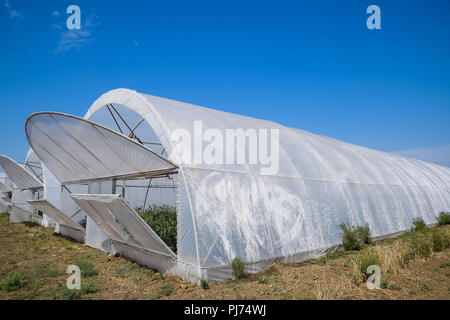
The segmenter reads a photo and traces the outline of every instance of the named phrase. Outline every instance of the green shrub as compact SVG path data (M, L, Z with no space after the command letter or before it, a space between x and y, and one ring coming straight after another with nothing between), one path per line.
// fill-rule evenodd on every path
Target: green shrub
M158 290L161 295L166 296L170 296L172 293L174 289L173 286L167 283L161 285Z
M243 261L239 258L236 257L232 262L232 268L236 277L239 278L241 278L245 276L245 265Z
M85 277L89 277L94 276L98 274L98 272L94 267L93 263L87 260L89 258L87 257L83 257L85 258L81 258L75 263L80 267L81 273L81 275Z
M414 230L420 232L426 229L426 225L423 219L421 218L417 218L412 221L414 228Z
M2 283L1 288L4 290L9 291L7 292L18 290L23 287L22 277L19 273L15 273L10 277L6 278L4 282Z
M176 209L173 207L165 205L161 206L153 205L144 211L140 208L137 209L137 211L143 219L159 236L175 253L177 250L177 218Z
M441 212L438 218L437 218L439 225L443 225L450 224L450 213L448 212Z
M360 250L362 246L362 242L359 238L357 233L356 228L342 222L339 226L342 232L342 243L344 247L345 250Z
M208 281L204 280L205 279L200 279L200 284L201 288L206 290L209 289L209 285Z
M358 239L364 243L365 244L370 244L371 242L370 233L370 229L368 224L364 225L366 226L360 226L356 227L356 232Z
M263 284L270 284L270 283L269 279L265 276L261 276L258 280L258 283Z

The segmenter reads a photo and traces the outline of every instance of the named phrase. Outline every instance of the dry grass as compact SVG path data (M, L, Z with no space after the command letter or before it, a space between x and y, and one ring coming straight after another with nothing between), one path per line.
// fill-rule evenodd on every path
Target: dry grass
M349 278L345 276L328 276L324 274L321 279L318 280L314 289L313 288L313 293L316 299L321 300L331 300L352 299L356 291L359 291L359 287L355 286Z

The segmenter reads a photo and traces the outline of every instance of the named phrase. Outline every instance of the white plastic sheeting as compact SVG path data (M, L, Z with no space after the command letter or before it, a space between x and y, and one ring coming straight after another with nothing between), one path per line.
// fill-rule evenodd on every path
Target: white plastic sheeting
M65 225L74 229L82 231L86 231L80 225L64 215L64 214L47 201L45 200L28 200L28 203L36 209L44 213L50 217L54 222L60 224Z
M30 145L61 183L65 183L103 179L110 177L143 176L147 173L175 169L174 165L154 152L131 139L102 126L73 116L57 113L37 113L28 118L26 125L26 132Z
M0 183L0 192L6 193L8 192L12 192L12 188L9 186L1 182Z
M0 155L0 165L11 181L19 188L23 189L42 188L43 186L41 182L22 166L15 161L8 157L4 155Z
M341 243L338 225L341 221L357 225L368 223L374 236L381 237L409 229L414 218L421 217L428 223L434 223L439 210L450 210L450 169L408 158L376 151L290 128L268 121L255 119L143 94L125 89L117 89L104 94L92 106L84 118L89 118L107 104L116 104L130 108L143 117L150 125L169 155L175 146L170 136L176 129L185 129L194 137L194 121L201 121L204 130L218 128L224 137L226 129L279 129L279 154L280 171L274 175L261 175L261 166L244 164L224 165L191 164L175 163L179 168L178 237L178 260L187 267L192 266L197 275L185 273L184 277L225 277L217 269L227 269L233 258L238 257L254 266L253 272L265 265L263 261L283 261L311 257ZM248 155L248 150L240 150Z
M0 198L0 212L8 212L10 211L12 206L11 207L11 203L7 201L2 198Z

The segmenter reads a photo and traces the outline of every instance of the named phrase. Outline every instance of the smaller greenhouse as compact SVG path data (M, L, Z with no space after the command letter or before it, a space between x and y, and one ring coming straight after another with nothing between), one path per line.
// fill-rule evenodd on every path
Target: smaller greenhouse
M13 189L9 186L3 182L0 182L0 208L1 212L7 212L9 213L12 206L11 202L12 192Z
M43 185L38 176L31 173L26 167L32 168L33 164L27 161L25 165L21 165L12 159L4 155L0 155L0 165L8 178L12 181L13 185L6 190L12 189L6 192L11 193L10 202L2 198L2 200L7 202L6 205L10 205L10 219L11 223L17 223L27 221L35 222L41 225L45 225L45 221L43 219L43 215L33 208L28 202L28 200L42 199L43 193Z

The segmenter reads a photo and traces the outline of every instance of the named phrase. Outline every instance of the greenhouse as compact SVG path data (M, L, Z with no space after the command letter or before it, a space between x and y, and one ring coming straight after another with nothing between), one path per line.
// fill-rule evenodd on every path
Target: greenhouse
M264 120L260 120L123 89L107 92L92 104L84 118L53 112L44 112L31 115L26 124L26 135L34 152L54 177L52 186L46 187L47 199L55 209L69 215L60 208L69 202L80 216L87 215L85 240L88 245L113 253L118 253L163 272L167 271L196 283L199 279L216 280L234 277L230 263L237 257L243 260L249 273L260 271L279 261L298 261L318 256L342 244L338 224L368 225L375 238L387 237L410 229L412 220L420 217L428 224L433 224L439 212L450 210L450 168L357 146ZM267 170L274 163L253 161L220 161L216 151L214 162L195 158L199 151L196 137L200 131L205 147L212 141L207 132L226 137L230 130L245 132L276 132L277 146L272 139L269 148L271 157L277 150L276 171ZM172 248L150 227L139 213L156 204L176 208L176 250ZM238 143L231 147L227 145L226 152L251 158L253 150L250 143ZM66 196L54 192L50 194L51 190L67 188ZM255 137L263 142L264 134ZM187 135L194 139L178 139Z
M11 223L16 223L28 221L37 223L44 226L47 223L43 216L38 213L28 202L30 200L35 200L40 199L43 195L43 185L36 171L37 169L30 159L34 153L28 153L26 162L23 166L12 159L4 155L0 155L0 164L8 178L12 183L11 187L3 183L1 192L3 193L1 205L7 207L10 214L10 219Z

